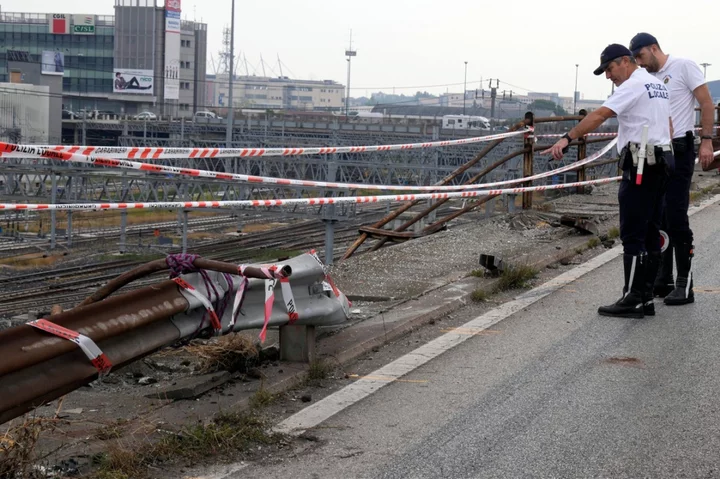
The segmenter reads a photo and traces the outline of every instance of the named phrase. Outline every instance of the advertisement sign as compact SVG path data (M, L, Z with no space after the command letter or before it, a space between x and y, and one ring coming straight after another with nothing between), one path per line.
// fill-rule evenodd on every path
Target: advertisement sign
M43 51L41 58L41 73L47 75L55 75L64 76L64 66L65 62L64 57L64 53L51 51Z
M114 69L113 93L143 94L152 96L154 83L153 70Z
M165 58L164 81L164 98L167 100L179 100L180 82L180 48L181 40L180 36L181 24L181 0L166 0L165 15Z
M49 34L70 34L70 24L69 15L63 14L51 14L49 20Z
M95 15L73 15L73 33L76 35L94 35L96 31Z

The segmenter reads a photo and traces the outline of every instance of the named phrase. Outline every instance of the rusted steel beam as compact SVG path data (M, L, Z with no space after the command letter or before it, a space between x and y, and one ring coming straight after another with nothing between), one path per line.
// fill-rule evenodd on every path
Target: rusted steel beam
M463 165L439 182L434 185L439 186L447 184L472 167L480 161L491 151L504 140L500 139L492 142L480 152L471 160ZM400 215L425 200L417 200L404 205L380 220L371 226L373 228L382 228L384 225L400 216ZM341 260L345 260L352 256L357 250L368 238L367 234L363 233L346 251ZM521 128L525 127L524 122L519 122L508 131L516 131Z
M544 117L539 117L534 118L534 124L543 123L548 123L568 121L578 121L582 120L582 117L578 115L568 115L564 116Z
M58 398L96 379L98 374L81 351L76 347L71 351L41 363L0 376L0 412L0 424L19 416L47 402ZM119 368L156 351L180 339L180 330L168 319L148 324L129 333L102 341L98 345L107 355L113 358L113 367Z
M79 332L99 343L111 337L126 333L132 330L186 311L189 305L187 301L180 292L177 284L172 281L165 281L154 285L113 297L104 301L64 312L52 317L52 322L71 330ZM3 359L0 363L0 377L14 371L47 361L58 356L77 350L77 346L70 341L49 334L27 325L23 325L18 327L0 331L0 349Z
M533 147L535 138L527 134L524 139L524 146L525 152L523 156L523 178L527 178L533 176L534 166L534 152ZM522 209L532 209L532 192L524 192L522 195ZM534 126L534 114L528 111L525 115L525 123L529 126ZM528 181L521 184L524 186L527 187L531 186L532 181Z
M587 136L582 136L584 137L578 138L577 161L579 162L585 159L587 155ZM577 175L577 181L579 182L586 181L587 177L586 170L586 165L579 168ZM578 186L576 189L577 194L585 194L585 186ZM584 118L587 114L586 110L580 109L579 115Z

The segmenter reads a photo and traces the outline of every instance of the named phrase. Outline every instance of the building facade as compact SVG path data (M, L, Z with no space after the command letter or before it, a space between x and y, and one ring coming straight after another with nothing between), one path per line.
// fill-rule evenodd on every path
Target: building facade
M19 56L32 63L41 65L42 75L62 77L62 107L74 112L89 111L129 115L148 110L160 115L190 116L204 105L207 40L207 25L181 20L181 0L166 0L165 5L157 0L115 0L115 15L51 13L0 13L0 82L23 82L23 71L11 71L8 63Z
M345 86L331 80L317 81L291 79L287 77L280 77L236 76L233 85L233 103L235 108L278 109L325 110L340 110L344 108L345 102ZM208 95L208 105L221 108L228 108L229 94L229 78L227 74L209 77L208 88L212 95Z

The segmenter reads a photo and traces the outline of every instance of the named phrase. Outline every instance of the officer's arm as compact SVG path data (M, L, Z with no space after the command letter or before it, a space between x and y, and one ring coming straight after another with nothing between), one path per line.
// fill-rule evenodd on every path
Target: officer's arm
M714 107L710 93L707 84L703 84L695 89L692 93L699 104L701 109L701 117L702 135L712 136L713 132L714 112Z
M603 106L591 112L577 125L568 132L568 134L573 141L593 131L609 118L615 116L615 113L610 109L604 106Z

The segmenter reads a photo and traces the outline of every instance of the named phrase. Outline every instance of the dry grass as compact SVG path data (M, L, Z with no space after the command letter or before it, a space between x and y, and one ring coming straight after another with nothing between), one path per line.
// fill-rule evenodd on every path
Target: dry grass
M596 237L592 237L594 238L589 239L587 243L587 245L588 249L592 249L597 247L601 244L600 240Z
M33 466L44 459L36 455L35 448L40 437L43 432L54 428L55 422L51 420L40 418L26 418L22 423L9 427L0 437L0 478L31 478L35 477Z
M25 269L50 266L64 257L62 254L51 255L47 255L43 253L33 253L24 255L5 258L0 260L0 265L4 265L19 269Z
M259 353L257 348L249 338L241 334L231 334L213 340L207 344L203 345L186 346L186 350L200 359L200 371L204 373L211 373L219 371L240 372L244 372L259 362Z
M477 289L473 292L471 297L474 302L484 302L488 300L489 295L486 290L479 288L481 289Z
M611 239L619 238L620 234L619 228L614 226L608 231L608 238Z
M321 359L319 359L310 363L306 377L305 381L306 385L317 385L321 381L327 378L334 369L333 365L326 361Z
M514 266L510 265L503 270L496 287L497 292L515 289L525 288L529 286L530 281L538 275L538 271L534 268L528 265L520 265Z
M480 278L484 278L486 275L486 273L484 269L478 269L471 271L469 274L469 276Z
M153 468L160 465L169 465L182 460L195 464L216 456L226 459L232 459L249 452L259 446L276 444L283 441L285 437L270 432L268 423L258 415L249 413L221 413L208 424L200 424L183 428L177 432L168 434L157 442L137 441L127 444L119 442L104 453L96 455L92 460L96 469L89 477L93 479L145 479L149 477Z

